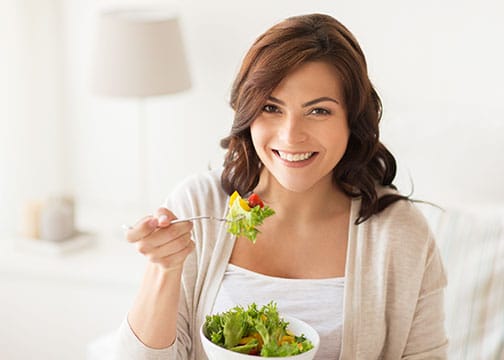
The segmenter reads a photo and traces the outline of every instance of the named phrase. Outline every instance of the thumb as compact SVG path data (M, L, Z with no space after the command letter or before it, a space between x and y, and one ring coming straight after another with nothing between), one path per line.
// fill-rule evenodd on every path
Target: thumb
M156 212L156 216L158 219L159 227L165 227L169 226L171 221L177 218L172 211L164 207L160 207Z

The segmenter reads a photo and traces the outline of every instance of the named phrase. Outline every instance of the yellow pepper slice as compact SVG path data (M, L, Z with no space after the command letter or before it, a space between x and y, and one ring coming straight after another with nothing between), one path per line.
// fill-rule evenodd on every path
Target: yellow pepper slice
M239 199L239 203L241 208L246 211L250 211L251 210L248 204L248 202L240 197Z
M230 198L229 202L229 206L232 207L232 206L237 199L241 208L246 211L250 211L251 209L249 205L248 206L248 201L243 199L239 194L237 191L234 191Z
M240 197L239 193L236 191L234 191L230 198L229 202L229 206L231 207L236 199Z

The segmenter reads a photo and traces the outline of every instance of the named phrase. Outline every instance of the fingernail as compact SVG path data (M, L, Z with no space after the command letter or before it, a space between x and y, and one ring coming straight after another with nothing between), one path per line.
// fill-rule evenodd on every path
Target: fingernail
M168 217L167 216L163 214L164 215L160 215L158 219L159 221L159 223L163 223L167 221Z

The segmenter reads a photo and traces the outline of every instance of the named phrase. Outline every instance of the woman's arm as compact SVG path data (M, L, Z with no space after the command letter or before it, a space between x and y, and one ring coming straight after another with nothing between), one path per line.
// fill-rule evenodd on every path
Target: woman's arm
M158 349L166 348L173 344L176 338L176 332L178 312L178 306L180 294L181 269L176 269L171 271L167 271L155 264L149 263L142 283L138 294L128 315L128 322L132 330L140 341L147 346L151 348Z
M422 281L422 286L416 306L415 313L408 338L405 350L402 358L406 360L427 359L446 359L448 342L445 330L444 299L444 290L446 286L446 278L440 254L432 237L429 246L426 266Z
M139 292L128 315L127 324L123 324L120 334L118 346L124 348L116 350L128 358L150 359L152 355L162 353L170 354L175 352L172 346L177 338L177 322L179 318L179 308L181 289L182 268L185 260L194 248L194 244L190 237L192 223L183 223L170 225L170 221L176 217L168 210L163 208L158 211L158 218L152 217L147 217L127 233L127 240L136 244L138 251L146 256L149 261Z

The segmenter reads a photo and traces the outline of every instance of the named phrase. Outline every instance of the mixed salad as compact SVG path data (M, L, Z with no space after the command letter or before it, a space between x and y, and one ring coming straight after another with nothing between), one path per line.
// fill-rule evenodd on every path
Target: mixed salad
M266 218L275 214L274 210L264 204L264 203L257 194L253 193L246 199L243 199L236 190L231 196L229 202L229 210L226 218L228 221L228 232L234 235L243 236L255 243L257 235L260 231L256 227L261 225Z
M263 357L282 357L296 355L307 351L313 348L313 344L302 334L298 336L287 330L288 322L284 321L279 315L276 304L273 301L259 308L254 302L246 310L240 306L235 307L228 311L219 314L207 316L203 329L204 336L214 343L229 350L250 355L257 355Z

